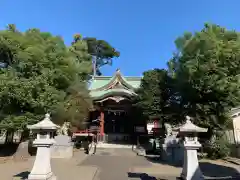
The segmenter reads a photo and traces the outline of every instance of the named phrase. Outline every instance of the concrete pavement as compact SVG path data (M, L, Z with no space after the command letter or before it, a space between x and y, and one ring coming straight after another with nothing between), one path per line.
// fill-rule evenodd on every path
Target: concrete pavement
M87 157L83 152L79 151L74 154L74 158L68 159L52 159L51 163L52 165L52 170L57 177L57 180L65 180L69 179L74 180L93 180L98 168L99 167L91 166L82 166L80 167L77 165ZM34 161L34 157L31 158L25 161L16 161L18 162L11 161L5 162L7 163L0 164L0 179L3 180L13 180L11 179L18 180L22 179L20 180L26 179L33 166Z
M79 166L93 166L98 167L98 170L94 180L161 180L176 180L180 176L182 168L180 167L175 167L167 164L154 161L149 161L144 157L138 156L129 149L119 149L98 149L97 154L90 156L80 163ZM223 179L227 180L232 179L239 179L239 167L233 164L223 161L219 161L201 160L200 166L207 180L208 179Z
M73 158L69 159L52 159L52 169L59 180L65 180L69 179L74 180L161 180L174 180L181 174L181 167L175 167L170 165L152 161L148 157L148 161L145 157L138 156L130 149L120 149L122 148L114 149L109 148L107 149L97 149L97 153L94 155L87 155L82 152L84 151L76 151ZM205 160L200 163L201 168L208 179L233 179L237 179L238 171L239 166L222 161L214 161ZM0 164L0 179L5 180L26 178L33 165L34 158L31 158L26 161L19 161L15 162L12 160L7 161L6 163Z

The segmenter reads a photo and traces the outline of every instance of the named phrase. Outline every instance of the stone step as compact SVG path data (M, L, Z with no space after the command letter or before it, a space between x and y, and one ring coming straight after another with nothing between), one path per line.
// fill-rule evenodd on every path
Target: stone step
M128 148L128 149L132 148L132 145L126 145L120 144L116 144L102 143L98 143L97 146L97 148Z

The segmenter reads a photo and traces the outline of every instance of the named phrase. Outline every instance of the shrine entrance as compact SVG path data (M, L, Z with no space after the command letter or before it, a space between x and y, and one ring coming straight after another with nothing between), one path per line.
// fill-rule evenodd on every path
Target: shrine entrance
M127 100L124 100L118 103L112 100L107 100L99 104L100 103L95 103L96 110L93 112L91 112L90 125L94 126L98 125L100 130L99 133L100 137L100 141L103 141L109 143L116 143L125 144L132 143L133 139L134 133L135 120L133 116L131 101Z
M147 125L139 122L135 115L133 111L132 103L133 99L136 95L135 91L139 86L141 81L141 77L123 77L118 69L113 77L107 76L96 76L93 81L90 87L90 94L94 100L94 104L95 110L90 113L89 122L91 124L98 124L99 128L99 141L110 143L116 143L123 144L132 143L134 139L134 131L135 127L140 125L145 126Z
M109 102L105 102L104 119L104 127L105 141L111 143L131 143L132 141L132 136L134 132L134 120L132 117L131 106L130 102L126 101L122 101L121 103L116 104L116 102L115 101L116 107L111 106L115 102L111 102L107 101Z

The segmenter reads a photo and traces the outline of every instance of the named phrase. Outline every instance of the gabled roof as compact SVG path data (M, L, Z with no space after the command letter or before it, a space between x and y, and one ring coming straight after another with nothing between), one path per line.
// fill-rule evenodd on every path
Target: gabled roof
M90 92L91 97L95 100L99 99L103 99L108 97L111 96L127 96L129 97L134 96L137 94L133 91L122 89L108 89L110 90L102 91L94 91Z
M112 76L97 76L93 79L89 88L89 90L97 90L106 88L115 82L118 81L130 88L135 89L139 88L140 86L141 81L142 77L123 76L120 71L121 70L117 70L115 74Z
M105 98L109 96L121 96L119 95L131 96L136 95L134 91L138 88L140 87L141 79L141 77L124 77L120 72L120 70L117 70L115 74L111 77L112 76L96 76L93 80L89 88L90 92L90 94L93 98L94 99L100 99Z

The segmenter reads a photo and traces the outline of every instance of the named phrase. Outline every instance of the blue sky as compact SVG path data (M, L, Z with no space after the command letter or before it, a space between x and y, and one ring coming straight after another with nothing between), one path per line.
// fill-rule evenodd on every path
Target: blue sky
M188 0L109 0L28 0L20 1L0 0L1 5L0 18L0 29L4 29L8 23L12 23L16 24L17 28L23 31L29 28L38 28L44 31L48 31L56 35L62 36L67 44L71 43L72 38L75 33L79 33L85 36L89 36L108 41L112 45L121 52L121 56L113 62L113 66L104 67L102 70L105 75L112 75L117 68L120 68L122 73L129 76L140 76L143 71L155 68L166 68L166 62L170 59L175 48L174 41L177 37L182 35L185 31L189 31L193 32L201 29L205 22L215 23L226 27L230 29L240 30L239 15L240 0L200 0L198 1Z

